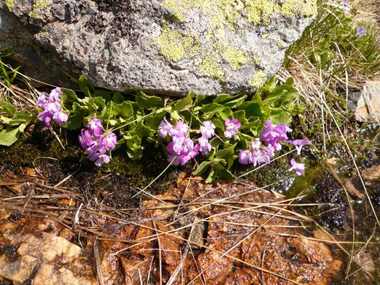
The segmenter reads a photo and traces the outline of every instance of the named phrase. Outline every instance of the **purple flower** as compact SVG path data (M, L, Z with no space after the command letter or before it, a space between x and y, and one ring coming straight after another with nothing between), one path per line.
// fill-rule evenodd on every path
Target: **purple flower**
M194 146L194 145L193 141L189 138L181 137L173 137L173 141L169 143L167 147L166 148L169 153L168 157L168 161L172 161L174 158L173 165L183 165L185 164L198 154L200 147L198 144Z
M301 153L302 147L306 145L311 145L311 141L307 140L297 139L296 141L295 139L292 143L295 147L297 151L297 155L300 155Z
M180 137L184 137L186 136L188 131L190 127L185 123L184 122L182 118L180 118L178 123L169 131L169 135L173 137L174 136Z
M227 138L232 138L236 139L236 136L240 127L241 127L241 123L236 119L227 119L226 118L225 123L226 128L224 132L224 136Z
M53 119L57 124L61 125L68 121L68 114L61 112L62 108L60 101L60 95L62 92L58 86L57 88L53 89L49 95L44 92L38 97L37 102L37 107L44 109L38 116L38 120L43 121L47 127L51 128L51 120Z
M363 26L359 26L357 29L357 31L356 35L360 38L367 35L367 32Z
M203 136L198 139L198 143L200 148L200 153L201 151L202 155L206 155L207 153L211 151L212 147L207 138Z
M89 146L93 144L92 136L91 135L89 131L83 128L81 131L81 133L78 137L80 144L83 149L87 149Z
M270 162L271 157L275 156L274 155L274 150L272 146L267 146L269 147L264 148L261 150L254 151L252 152L251 163L255 166L258 164L269 164Z
M264 128L261 134L260 135L260 139L267 145L272 145L273 147L276 151L280 151L282 148L280 141L286 141L288 140L287 133L293 131L285 124L274 125L271 120L268 120L268 121L264 123Z
M204 121L203 124L204 125L200 127L200 132L204 138L209 139L214 136L215 132L215 125L210 121Z
M100 137L103 132L102 120L100 119L95 118L88 122L88 126L92 134L96 137Z
M112 132L106 131L108 132L104 133L100 139L100 145L99 152L104 153L108 151L113 150L117 143L117 136Z
M42 92L40 96L38 97L37 102L37 106L40 108L46 108L46 104L48 103L47 99L46 95L47 97L47 93L46 92Z
M88 155L88 159L91 161L94 161L96 166L101 167L103 163L107 163L107 165L110 161L110 157L108 155L97 153L91 153Z
M305 165L302 163L298 163L294 160L296 159L291 159L291 161L290 162L292 167L288 170L290 171L294 170L298 176L303 175L304 173Z
M51 123L52 115L51 113L45 110L45 111L42 112L38 114L37 120L38 119L40 121L44 122L46 127L50 128L51 127Z
M61 125L66 122L68 121L68 114L66 114L62 112L56 112L55 114L54 112L53 119L57 124Z
M257 137L252 143L251 141L250 147L251 145L251 150L259 150L261 146L261 142Z
M158 128L158 134L161 138L165 139L168 134L170 133L173 128L173 126L168 122L166 118L164 118L161 122Z
M58 87L54 89L50 92L49 97L49 101L58 101L60 100L60 96L62 93L62 92L61 88Z
M349 0L342 0L343 4L346 6L348 6L349 2Z
M241 150L239 153L239 159L238 157L239 163L246 165L250 163L251 163L252 153L248 150Z

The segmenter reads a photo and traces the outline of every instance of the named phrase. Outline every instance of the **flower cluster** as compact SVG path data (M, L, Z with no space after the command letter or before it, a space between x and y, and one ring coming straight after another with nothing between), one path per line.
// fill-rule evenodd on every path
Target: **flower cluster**
M241 127L241 123L236 119L227 119L226 118L225 123L226 128L224 132L224 136L227 138L232 138L236 139L237 134L240 127Z
M300 155L303 146L312 144L307 140L299 140L299 139L292 141L288 139L287 133L293 131L285 124L274 125L272 121L268 119L268 121L264 123L264 129L260 135L260 139L255 139L250 145L250 150L241 150L239 154L239 162L242 164L252 164L255 166L258 164L268 164L271 158L275 156L275 151L279 151L283 148L281 143L291 144L297 149L297 155ZM291 161L291 166L290 170L294 170L298 176L304 174L304 164L298 163L293 159Z
M37 116L38 120L45 123L46 127L51 128L51 120L55 121L57 124L61 125L66 122L67 122L68 118L68 114L62 112L62 108L60 95L62 94L61 88L57 87L48 94L45 92L41 93L37 100L37 106L44 110Z
M173 165L183 165L185 164L198 154L199 149L199 145L195 146L193 141L187 137L190 127L185 123L184 123L183 119L179 119L179 122L173 127L165 117L164 120L160 123L158 131L158 135L162 138L167 138L165 137L170 136L172 140L167 146L166 148L169 154L168 157L168 161L172 161Z
M79 136L79 140L80 144L85 151L88 155L88 159L95 162L95 166L100 166L104 163L110 163L110 156L105 153L109 152L115 148L117 141L117 137L113 132L109 131L104 131L102 124L102 120L98 119L92 119L88 124L88 129L83 128Z
M215 134L215 125L210 121L205 121L200 128L201 137L197 139L198 144L194 144L193 140L189 136L189 131L190 127L180 118L177 124L173 126L165 117L160 124L158 130L158 134L161 138L165 139L169 136L171 139L170 143L167 145L166 149L168 152L168 161L173 161L172 164L175 165L184 165L198 154L199 152L203 155L205 155L211 151L212 147L209 141Z

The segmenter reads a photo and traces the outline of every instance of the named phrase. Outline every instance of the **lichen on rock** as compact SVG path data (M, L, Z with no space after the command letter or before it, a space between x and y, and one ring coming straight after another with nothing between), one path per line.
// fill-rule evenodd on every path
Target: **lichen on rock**
M95 86L119 91L136 90L146 90L176 95L186 94L190 91L207 95L215 95L223 93L253 92L265 80L256 80L252 85L252 74L263 73L260 79L269 78L277 72L281 65L285 55L286 47L298 39L303 31L313 20L316 13L316 0L204 0L200 1L186 0L171 0L133 1L67 0L53 1L49 0L19 1L6 0L0 3L0 20L8 24L0 27L0 49L15 50L14 57L26 60L22 63L24 68L30 66L28 75L33 76L36 71L40 80L62 85L62 70L74 77L85 74ZM49 51L49 63L41 64L45 55ZM68 78L66 86L70 87L71 82ZM277 44L286 42L285 47Z

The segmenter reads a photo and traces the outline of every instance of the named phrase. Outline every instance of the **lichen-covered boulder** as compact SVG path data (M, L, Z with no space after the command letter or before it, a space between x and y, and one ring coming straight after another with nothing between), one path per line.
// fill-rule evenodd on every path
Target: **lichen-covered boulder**
M287 47L299 38L304 29L311 23L316 13L316 0L152 0L148 1L110 0L1 0L0 5L0 48L15 51L14 56L23 63L31 75L38 75L54 84L63 84L66 77L62 75L66 72L74 77L81 73L87 76L97 86L119 91L134 90L150 90L160 93L184 94L192 90L199 94L214 95L224 92L235 93L246 91L253 91L270 77L275 74L282 64Z

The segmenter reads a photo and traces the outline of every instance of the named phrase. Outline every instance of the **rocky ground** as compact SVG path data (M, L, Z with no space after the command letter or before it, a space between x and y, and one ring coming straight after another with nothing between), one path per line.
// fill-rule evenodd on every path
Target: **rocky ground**
M342 269L342 262L333 256L330 246L334 237L319 233L316 239L307 229L308 219L292 211L290 204L296 204L296 200L285 200L250 183L241 182L204 184L201 179L181 174L175 187L171 187L167 192L145 201L140 209L133 209L134 214L121 220L125 209L116 210L98 205L98 209L92 209L90 203L84 204L79 194L64 189L44 185L44 181L36 177L36 172L29 168L23 178L10 173L0 181L1 200L0 237L0 276L2 284L187 284L263 284L327 284L338 277ZM326 242L320 241L322 235Z

